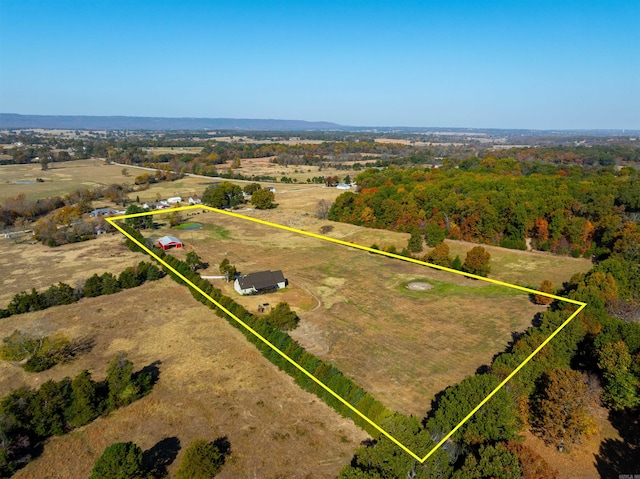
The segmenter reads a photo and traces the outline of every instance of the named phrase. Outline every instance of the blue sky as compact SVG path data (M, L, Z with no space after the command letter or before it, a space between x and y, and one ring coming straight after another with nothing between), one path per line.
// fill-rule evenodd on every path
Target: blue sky
M589 128L640 128L640 2L634 1L348 1L104 1L57 1L0 0L0 111L10 113L302 119L332 121L346 125L476 127L558 129Z

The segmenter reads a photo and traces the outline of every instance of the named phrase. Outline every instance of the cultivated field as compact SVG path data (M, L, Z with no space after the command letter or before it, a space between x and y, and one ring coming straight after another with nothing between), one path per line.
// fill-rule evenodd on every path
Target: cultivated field
M309 351L332 362L387 405L399 411L420 416L426 412L435 393L473 373L477 368L486 363L511 340L511 332L524 330L542 308L531 303L527 295L513 290L360 251L213 213L200 213L188 218L204 223L205 227L199 230L180 232L188 250L194 248L213 270L204 274L214 275L221 260L227 257L242 273L281 268L291 283L286 291L254 297L239 298L223 280L213 280L217 287L221 287L251 311L256 312L259 304L287 301L297 310L301 318L300 327L291 334ZM429 284L431 289L420 291L408 289L407 285L415 281ZM167 228L153 233L156 237L171 231ZM172 253L184 258L186 250ZM332 234L342 232L337 226Z
M228 436L233 453L217 478L268 478L285 477L332 478L350 460L355 449L367 436L350 421L342 418L314 396L301 390L290 378L264 359L242 334L191 297L184 288L167 279L110 296L86 299L76 304L8 318L0 321L0 337L19 329L45 333L59 331L71 336L91 335L97 343L92 351L71 363L59 365L44 373L32 374L6 362L0 362L0 396L19 386L27 385L35 387L47 380L73 376L87 368L98 380L105 376L108 362L120 351L126 351L137 369L156 363L160 370L160 379L149 396L67 435L47 441L42 456L17 473L16 478L55 478L88 477L94 462L108 444L120 441L134 441L146 451L167 437L179 440L181 450L169 471L174 473L185 448L195 439Z

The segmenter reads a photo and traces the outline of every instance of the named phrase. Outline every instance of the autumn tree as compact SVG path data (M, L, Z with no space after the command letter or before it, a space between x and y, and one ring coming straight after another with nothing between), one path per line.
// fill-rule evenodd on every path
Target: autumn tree
M514 441L510 441L506 444L506 448L512 453L516 455L519 461L521 470L521 479L558 479L559 474L557 469L548 464L546 460L532 449L521 442Z
M594 425L593 420L589 414L590 399L587 393L587 387L581 373L567 368L557 368L551 370L543 375L539 395L532 404L532 411L534 415L532 422L537 432L547 444L553 445L560 451L569 450L572 445L579 442L582 437L592 433Z
M555 287L553 283L549 280L543 280L538 290L545 293L555 294ZM541 305L547 305L553 302L553 298L548 297L543 295L535 294L534 297L534 303Z
M487 276L490 272L490 255L486 250L486 249L480 246L476 246L467 253L463 266L463 271L480 276Z
M449 246L445 243L440 243L431 251L425 256L425 261L431 263L447 267L451 267L452 263L452 259L449 255Z

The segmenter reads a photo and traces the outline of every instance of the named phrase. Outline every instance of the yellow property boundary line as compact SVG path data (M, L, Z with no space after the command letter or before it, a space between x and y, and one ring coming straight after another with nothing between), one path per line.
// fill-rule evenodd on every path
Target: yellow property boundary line
M109 223L160 263L207 299L218 308L241 325L352 411L420 463L424 463L435 452L512 378L547 344L575 317L583 310L587 303L574 300L493 279L480 276L410 258L337 239L258 219L249 217L233 212L202 205L191 205L181 207L127 215L114 216L106 219ZM422 458L404 445L310 373L286 354L194 284L188 279L164 261L152 251L129 234L115 222L118 220L187 210L203 209L231 217L260 224L346 246L371 253L378 254L472 278L518 290L524 292L548 297L573 304L578 305L578 309L574 312L491 392L473 409Z

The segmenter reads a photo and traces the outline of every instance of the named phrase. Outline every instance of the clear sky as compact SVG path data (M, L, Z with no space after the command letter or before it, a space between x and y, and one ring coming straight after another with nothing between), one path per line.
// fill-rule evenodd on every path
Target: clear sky
M299 119L333 121L344 125L562 129L585 128L640 128L640 1L493 0L489 1L351 1L256 1L174 0L170 1L102 0L64 1L0 0L0 113Z

